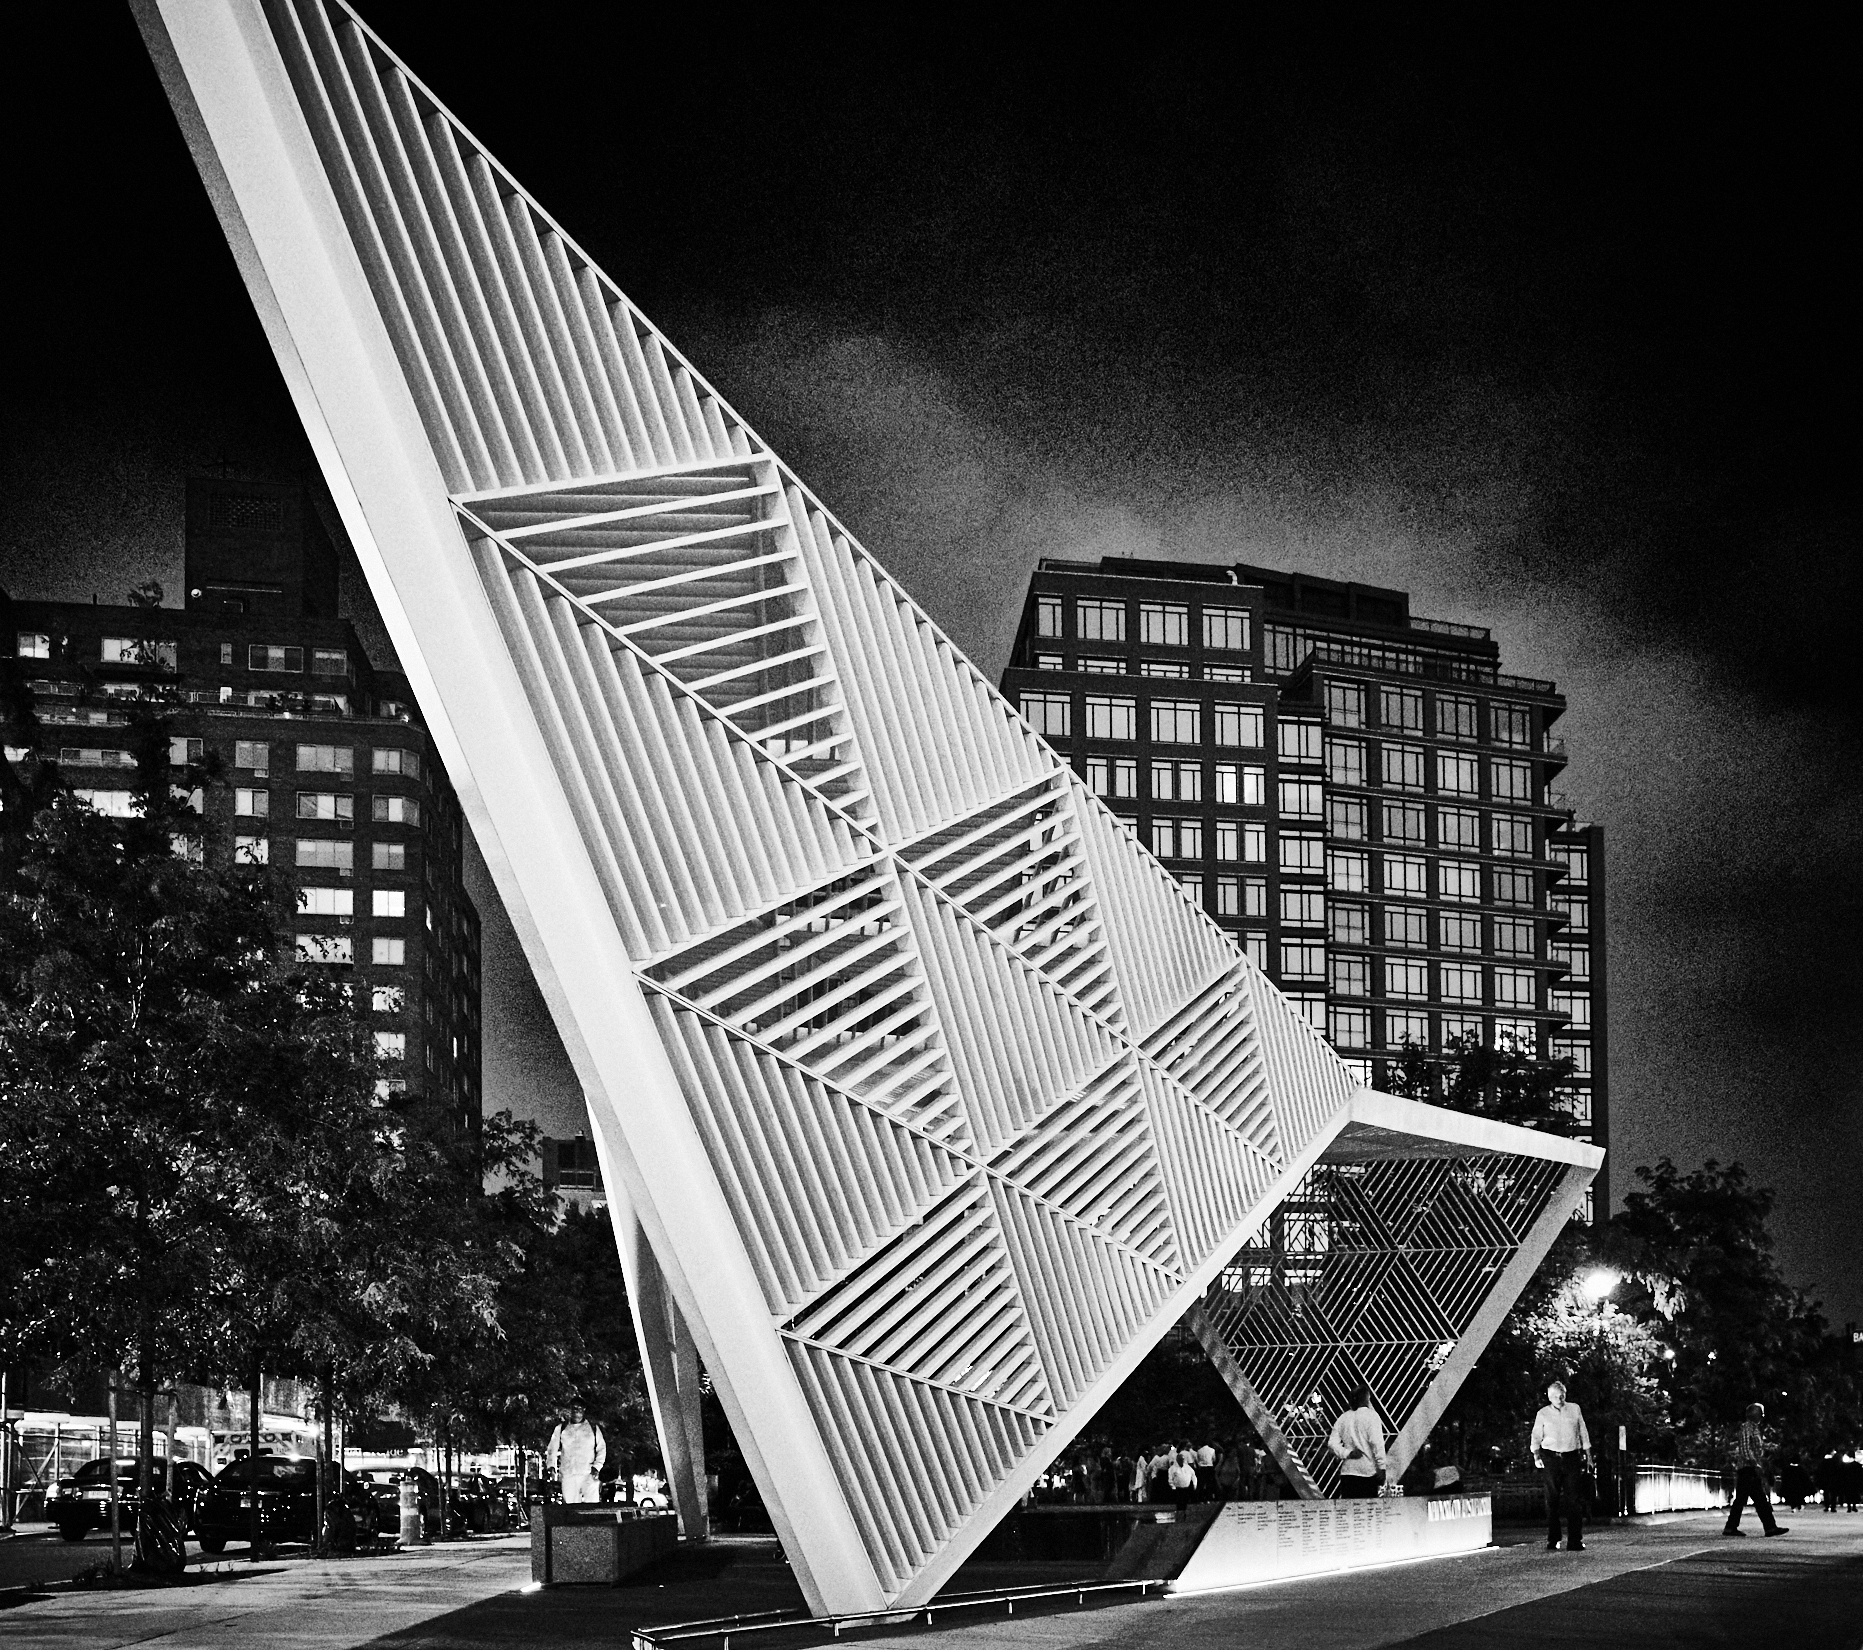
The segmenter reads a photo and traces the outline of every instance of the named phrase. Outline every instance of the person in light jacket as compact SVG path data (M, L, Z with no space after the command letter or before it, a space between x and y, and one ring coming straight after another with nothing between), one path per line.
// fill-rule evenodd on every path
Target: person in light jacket
M1328 1440L1329 1447L1340 1463L1339 1499L1375 1498L1387 1469L1383 1424L1374 1406L1369 1386L1361 1385L1354 1394L1352 1407L1341 1414L1335 1422Z
M558 1474L563 1503L595 1503L599 1498L599 1473L607 1454L605 1440L599 1425L587 1420L581 1405L571 1405L569 1420L556 1426L546 1447L545 1457L547 1465Z

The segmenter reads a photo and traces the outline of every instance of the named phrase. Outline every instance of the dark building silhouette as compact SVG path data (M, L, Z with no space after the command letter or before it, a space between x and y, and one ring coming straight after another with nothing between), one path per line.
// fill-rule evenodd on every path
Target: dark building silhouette
M1566 705L1552 682L1505 674L1488 630L1413 616L1405 593L1239 564L1233 567L1109 557L1097 563L1044 559L1032 581L1002 690L1371 1084L1388 1082L1392 1059L1410 1045L1438 1054L1463 1037L1574 1059L1577 1070L1566 1098L1579 1134L1606 1142L1603 831L1578 820L1554 784L1567 759L1555 726ZM1594 1185L1594 1208L1609 1212L1604 1173Z

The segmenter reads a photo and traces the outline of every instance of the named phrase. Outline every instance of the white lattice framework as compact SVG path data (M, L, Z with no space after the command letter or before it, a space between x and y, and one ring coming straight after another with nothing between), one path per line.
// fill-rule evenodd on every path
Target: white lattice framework
M860 546L576 246L353 15L332 0L136 0L134 6L350 534L587 1094L669 1465L689 1528L704 1518L693 1400L702 1355L813 1608L847 1612L929 1597L1294 1187L1328 1154L1475 1147L1551 1162L1564 1214L1602 1154L1370 1094ZM1551 1216L1531 1230L1477 1312L1487 1312L1553 1234ZM1419 1407L1461 1378L1451 1359Z

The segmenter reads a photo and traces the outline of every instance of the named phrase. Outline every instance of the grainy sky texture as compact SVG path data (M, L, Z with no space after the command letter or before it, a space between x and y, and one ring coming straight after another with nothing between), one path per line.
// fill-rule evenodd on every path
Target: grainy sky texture
M1126 552L1271 563L1409 589L1417 612L1494 627L1507 669L1555 678L1569 697L1567 791L1609 830L1616 1187L1637 1163L1738 1159L1777 1194L1782 1259L1838 1318L1863 1318L1863 1113L1860 924L1854 269L1840 249L1856 201L1854 104L1836 39L1749 16L1746 33L1629 38L1606 23L1492 35L1492 18L1325 24L1305 35L1181 26L1098 34L1059 13L1043 35L935 27L893 10L881 26L798 33L698 14L687 33L642 36L634 8L480 8L383 0L368 18L993 675L1036 557ZM256 325L127 14L105 4L39 14L57 37L7 112L17 183L0 578L11 591L112 598L149 573L179 586L180 476L210 463L287 473L310 462ZM538 1008L508 959L488 958L488 1029L535 1033ZM519 1082L521 1039L489 1058L488 1087Z

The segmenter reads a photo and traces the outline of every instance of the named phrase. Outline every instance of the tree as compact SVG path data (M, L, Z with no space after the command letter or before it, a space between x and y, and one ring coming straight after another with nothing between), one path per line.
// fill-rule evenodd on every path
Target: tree
M1511 1042L1499 1047L1485 1047L1477 1035L1469 1034L1450 1040L1439 1058L1416 1043L1406 1043L1389 1076L1390 1093L1511 1124L1562 1134L1571 1133L1572 1119L1562 1094L1573 1077L1574 1063L1568 1058L1542 1060L1526 1046Z

